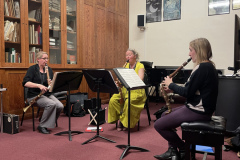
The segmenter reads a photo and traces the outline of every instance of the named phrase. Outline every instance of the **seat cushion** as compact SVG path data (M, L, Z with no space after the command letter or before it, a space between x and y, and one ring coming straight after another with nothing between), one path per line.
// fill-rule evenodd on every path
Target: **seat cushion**
M226 130L226 119L224 117L218 116L212 116L211 120L209 121L203 121L189 122L185 122L181 124L181 127L183 131L201 132L208 133L213 133L224 134L224 133Z

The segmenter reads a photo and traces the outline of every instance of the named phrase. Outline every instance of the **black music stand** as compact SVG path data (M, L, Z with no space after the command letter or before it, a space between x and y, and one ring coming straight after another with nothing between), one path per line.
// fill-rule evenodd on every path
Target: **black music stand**
M101 105L99 96L100 92L105 93L118 93L118 89L114 81L112 76L109 71L102 69L100 70L83 70L83 73L90 88L93 92L97 92L97 132L95 136L81 144L83 145L98 137L104 139L113 143L117 143L116 142L99 135L99 110Z
M146 73L148 76L149 81L151 85L151 86L155 86L155 89L153 93L156 92L156 101L157 103L160 99L159 94L159 87L160 83L164 80L162 79L167 76L167 72L166 69L160 68L162 69L158 68L148 68L147 70L146 68ZM152 88L151 89L149 93L151 92Z
M71 123L70 106L70 91L73 90L78 90L79 87L82 80L83 74L82 72L72 71L68 71L70 72L56 72L54 75L52 84L53 84L52 88L49 90L52 92L68 91L67 106L68 107L69 107L68 111L69 121L69 129L70 130L61 132L54 134L56 135L69 134L69 141L72 141L72 133L80 134L84 132L76 131L71 131Z
M128 144L126 145L119 145L115 146L121 149L124 148L125 148L125 149L120 157L120 159L124 159L123 158L127 152L131 149L138 150L144 152L149 152L149 150L142 148L134 146L131 146L130 143L130 126L129 128L130 124L130 107L131 107L130 103L131 97L130 98L131 93L130 95L131 90L139 89L148 87L143 83L143 85L138 86L134 87L130 87L128 84L128 82L126 82L124 78L118 70L118 68L115 68L113 69L118 78L123 85L128 91ZM136 74L134 70L133 69L133 74ZM137 80L135 78L135 80L137 84ZM137 77L141 80L138 76L137 74ZM127 68L126 70L128 70Z

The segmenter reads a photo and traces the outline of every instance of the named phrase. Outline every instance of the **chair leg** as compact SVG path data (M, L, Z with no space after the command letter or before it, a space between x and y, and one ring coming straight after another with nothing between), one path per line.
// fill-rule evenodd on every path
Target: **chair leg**
M185 160L190 160L190 154L191 156L190 148L191 144L185 141Z
M144 107L147 111L148 118L149 124L150 126L151 122L151 116L150 115L148 103L149 103L149 93L148 88L145 90L147 98L146 99ZM152 89L152 88L151 87L151 89Z
M217 145L219 146L215 146L215 160L222 160L222 145Z
M139 132L140 124L140 120L139 118L138 125L138 130Z
M34 107L32 105L32 115L33 127L33 131L35 131L35 126L34 117L35 119L34 114Z
M24 119L25 112L23 110L23 113L21 121L21 127Z
M151 118L148 105L148 99L147 97L147 102L145 104L145 109L146 107L148 117L149 125L151 124Z
M191 147L191 159L194 160L195 160L196 149L196 145L194 144L192 144Z
M56 120L56 127L58 127L57 118Z
M38 107L38 109L37 113L36 118L38 118L40 111L40 107Z

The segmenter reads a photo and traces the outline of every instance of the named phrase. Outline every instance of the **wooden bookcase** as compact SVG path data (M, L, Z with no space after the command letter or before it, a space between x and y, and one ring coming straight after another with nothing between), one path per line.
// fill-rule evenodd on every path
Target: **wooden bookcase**
M4 67L24 67L26 64L25 54L26 53L25 48L25 35L24 31L26 27L25 24L24 10L25 6L25 1L16 1L10 0L6 2L6 0L0 2L1 9L0 14L1 15L0 20L1 25L0 29L1 41L0 50L1 48L1 66ZM18 6L18 7L17 11L13 6Z
M40 50L46 51L49 55L49 59L48 65L56 72L68 71L73 70L80 71L87 68L92 69L97 69L102 68L111 70L112 68L121 67L125 61L125 53L129 44L129 30L128 26L129 22L128 10L129 6L128 0L7 0L8 3L12 2L19 3L19 9L20 17L5 15L4 5L6 0L1 0L0 5L0 82L8 90L4 94L3 106L6 113L21 114L24 106L23 99L23 93L22 80L29 66L35 64L33 51ZM4 24L6 20L18 23L20 30L20 40L15 42L4 39ZM19 58L17 62L6 62L6 54L10 48L14 48ZM84 78L78 91L88 93L89 98L96 97L96 93L92 92L89 88ZM100 95L102 102L109 99L109 94L101 94ZM53 9L51 1L58 3L57 6L61 10ZM32 41L35 34L37 35L36 42ZM30 111L26 115L26 117L31 116ZM42 11L35 16L37 10ZM38 17L40 13L41 18Z
M35 60L34 56L39 49L49 53L49 66L53 68L111 68L121 66L124 62L124 54L128 46L128 0L116 1L118 0L2 0L0 4L1 9L0 14L0 34L4 35L4 24L7 20L14 23L18 23L20 27L20 36L16 37L20 40L15 42L4 39L4 36L0 36L1 42L1 52L0 67L28 67L34 64ZM6 1L8 6L12 3L19 3L20 17L18 18L12 15L8 16L5 13L4 5ZM4 53L10 49L14 49L16 53L19 53L19 60L16 62L6 62L6 56Z

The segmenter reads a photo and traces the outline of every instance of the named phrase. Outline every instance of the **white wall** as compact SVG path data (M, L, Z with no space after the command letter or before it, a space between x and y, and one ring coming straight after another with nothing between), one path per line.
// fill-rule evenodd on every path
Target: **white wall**
M240 15L240 10L232 10L232 0L230 0L230 14L208 16L208 0L182 0L181 9L181 19L179 20L166 21L151 23L145 23L146 30L141 32L137 25L137 15L146 15L146 0L129 0L129 47L137 50L140 54L140 61L144 60L147 61L152 61L154 66L179 66L190 57L188 56L189 50L189 42L195 38L204 37L208 39L212 45L213 55L212 60L215 62L217 69L224 69L224 74L233 74L233 72L227 70L227 66L233 66L234 52L234 22L235 14ZM184 68L190 69L194 66L191 62L189 65Z

